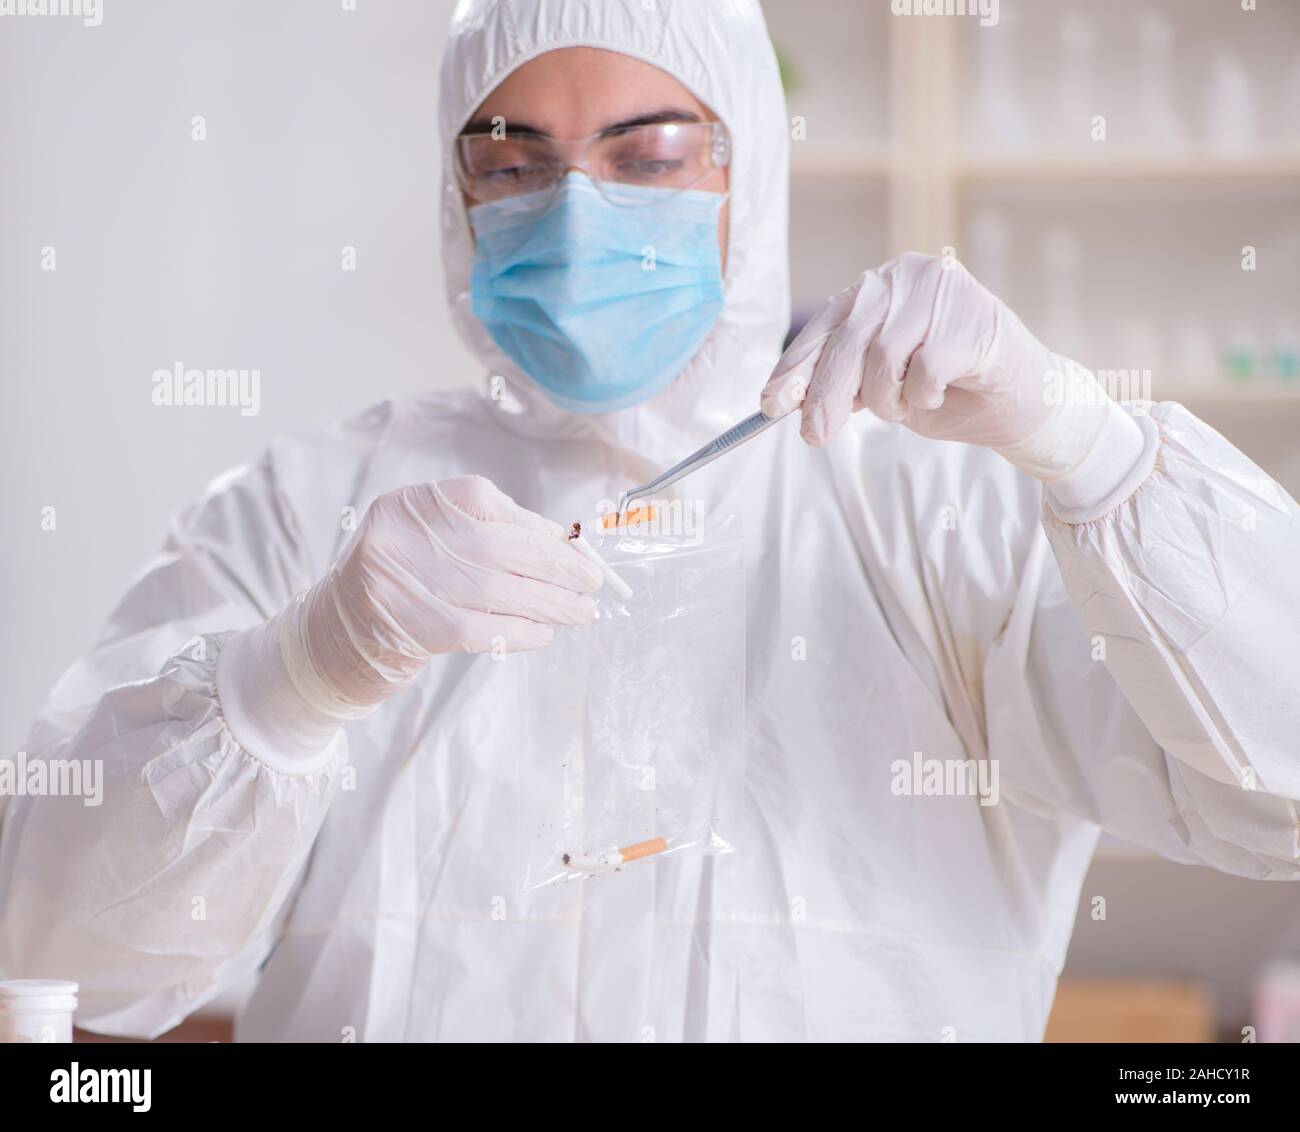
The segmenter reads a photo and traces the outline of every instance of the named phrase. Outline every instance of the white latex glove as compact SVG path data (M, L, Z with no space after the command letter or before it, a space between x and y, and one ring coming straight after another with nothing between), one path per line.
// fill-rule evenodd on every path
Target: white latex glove
M358 717L407 686L434 654L453 652L521 651L549 644L555 627L583 625L595 617L595 603L588 595L601 586L601 571L570 544L563 527L517 505L484 477L466 476L402 488L379 497L371 504L355 536L326 577L287 607L280 630L280 647L287 675L301 696L317 710L342 719Z
M802 403L801 435L812 445L824 445L846 422L852 412L867 408L882 419L900 423L926 437L991 447L1028 474L1050 485L1057 500L1073 511L1112 495L1139 462L1144 448L1143 432L1082 367L1049 351L1029 333L1012 311L979 284L957 260L907 253L864 275L854 285L827 302L786 351L761 394L763 412L775 417Z

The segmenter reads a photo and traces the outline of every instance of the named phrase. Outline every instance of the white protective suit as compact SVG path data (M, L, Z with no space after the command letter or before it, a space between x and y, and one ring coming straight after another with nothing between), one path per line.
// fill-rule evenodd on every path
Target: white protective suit
M690 495L742 518L747 545L747 755L744 811L730 856L649 862L611 877L523 892L512 839L501 835L521 788L501 727L508 667L485 656L438 655L410 689L309 754L241 702L236 643L324 574L348 538L339 515L403 485L481 472L522 505L559 521L583 516L754 409L787 322L787 125L775 63L756 2L721 0L468 0L458 8L444 62L440 121L445 149L493 85L533 55L571 45L606 47L647 60L676 76L727 123L735 140L725 311L700 354L669 390L644 406L598 418L554 410L499 352L469 311L471 241L458 191L444 184L445 269L455 317L489 373L476 390L381 404L344 426L275 444L260 463L225 476L176 523L166 547L125 595L99 645L60 680L28 743L30 756L104 759L107 796L97 809L76 798L12 799L0 844L0 973L78 979L81 1025L110 1034L156 1035L265 963L236 1031L245 1040L436 1040L1038 1039L1045 1023L1099 826L1174 858L1264 879L1298 876L1300 532L1296 505L1265 473L1176 404L1130 406L1147 442L1121 503L1092 521L1067 524L1044 503L1042 487L988 450L929 440L860 412L827 449L809 449L792 421L689 480ZM897 796L890 764L918 750L928 759L998 759L1001 800L988 807L972 796Z

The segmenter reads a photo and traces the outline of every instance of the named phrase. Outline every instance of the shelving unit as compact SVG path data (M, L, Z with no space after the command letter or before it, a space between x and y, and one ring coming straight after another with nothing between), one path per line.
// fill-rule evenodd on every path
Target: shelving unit
M1095 144L1095 150L1023 147L973 153L963 134L963 103L973 95L971 50L976 34L997 34L998 29L975 32L960 18L899 18L890 15L888 0L869 5L870 17L855 5L853 14L835 0L809 0L799 5L798 21L781 0L766 4L775 35L812 52L810 37L821 36L841 51L844 37L864 34L874 42L880 73L857 76L856 100L841 120L820 129L821 138L792 145L793 254L797 306L803 309L842 286L877 259L852 268L846 245L862 243L886 258L909 248L941 255L949 247L969 263L970 234L965 224L973 204L993 199L1014 214L1024 200L1050 193L1066 216L1070 200L1097 201L1097 194L1130 195L1115 204L1116 215L1138 199L1158 207L1166 199L1267 196L1287 202L1294 193L1300 217L1300 148L1281 147L1254 154L1222 152L1191 144L1167 153L1147 152L1116 140ZM1300 409L1300 381L1287 382L1272 374L1239 385L1220 375L1181 380L1178 365L1166 359L1154 388L1157 399L1177 399L1208 413L1232 408L1259 415ZM826 134L846 134L855 107L866 97L885 105L883 137L848 137L839 145L825 141ZM806 101L825 114L836 73L812 75L816 90L791 92L791 114L801 113ZM800 228L817 224L820 242L804 238ZM1011 293L1003 296L1017 309L1027 297ZM1025 281L1030 305L1036 297L1032 281Z

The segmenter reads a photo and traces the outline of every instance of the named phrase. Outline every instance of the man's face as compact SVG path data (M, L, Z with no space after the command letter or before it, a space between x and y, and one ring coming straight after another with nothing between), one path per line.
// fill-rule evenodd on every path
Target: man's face
M583 139L632 123L671 121L714 121L717 117L672 76L654 66L619 53L585 46L550 51L524 64L509 75L478 107L465 133L489 132L494 118L504 119L507 130L529 130L557 140ZM693 188L720 193L728 189L728 167L715 168ZM729 211L724 204L718 219L718 240L725 271Z

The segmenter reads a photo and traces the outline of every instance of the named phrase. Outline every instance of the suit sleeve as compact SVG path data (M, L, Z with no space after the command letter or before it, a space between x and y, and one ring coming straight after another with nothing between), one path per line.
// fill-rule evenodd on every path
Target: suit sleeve
M1046 812L1064 810L1167 856L1257 878L1300 877L1300 833L1296 805L1300 790L1300 511L1282 488L1219 435L1176 403L1130 409L1142 428L1147 445L1136 480L1097 516L1082 521L1045 503L1042 530L1024 554L1013 609L987 661L984 683L991 751L1002 753L1004 790L1016 803Z
M287 686L264 686L259 692L302 726L250 738L235 722L239 712L220 693L222 667L274 649L276 616L294 594L313 580L293 514L278 489L270 458L217 484L203 501L176 521L163 550L128 589L97 646L63 675L31 732L24 755L29 778L41 764L51 780L75 766L83 783L79 794L36 793L10 798L0 826L0 971L6 977L59 977L81 984L77 1024L103 1033L150 1037L172 1028L193 1010L259 967L275 942L286 905L325 815L347 749L336 724L308 718Z

